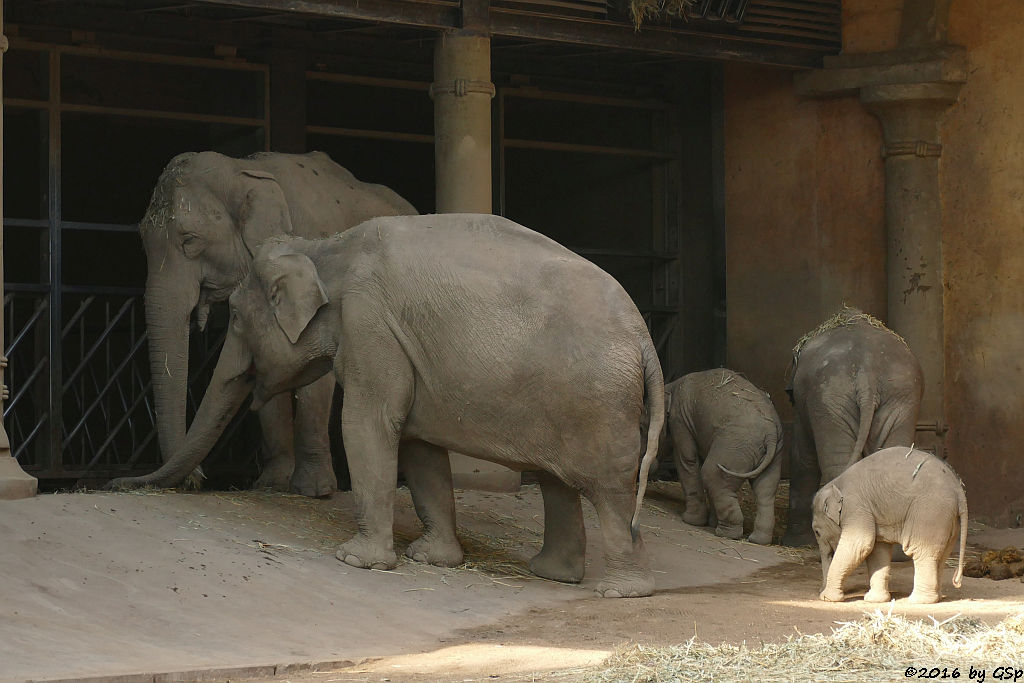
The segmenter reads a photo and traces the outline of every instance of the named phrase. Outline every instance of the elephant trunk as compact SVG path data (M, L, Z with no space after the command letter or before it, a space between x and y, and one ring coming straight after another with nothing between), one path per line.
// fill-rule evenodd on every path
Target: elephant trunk
M819 548L821 559L823 581L822 584L822 590L827 589L829 570L834 551L831 546L827 544L824 540L819 540Z
M189 369L189 319L199 299L199 279L185 280L178 278L171 282L171 277L157 273L148 278L145 297L146 318L149 340L150 366L156 414L156 426L161 455L164 461L180 450L185 439L188 373Z
M227 364L219 363L194 419L180 447L169 454L163 466L151 474L139 477L118 479L110 483L112 488L128 488L140 486L171 487L179 485L206 457L253 388L254 376L244 372L240 375L234 367L228 369ZM222 352L222 357L247 357L248 352L240 347L242 342L229 333Z

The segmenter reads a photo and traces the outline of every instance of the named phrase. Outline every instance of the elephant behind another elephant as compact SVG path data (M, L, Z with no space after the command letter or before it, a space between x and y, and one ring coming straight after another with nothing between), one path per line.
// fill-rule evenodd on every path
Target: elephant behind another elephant
M774 507L781 471L782 425L769 396L740 375L726 368L689 374L666 385L666 426L680 481L686 496L684 522L700 526L708 523L708 509L705 503L705 491L713 506L711 517L717 535L735 539L743 537L743 518L738 499L738 490L745 480L750 480L757 507L753 531L748 540L753 543L766 544L771 542L774 525Z
M796 346L791 369L791 396L795 411L791 456L789 521L782 543L786 545L810 545L815 542L811 529L811 500L818 488L836 477L866 454L892 446L910 446L914 443L916 426L924 385L924 378L918 361L904 340L873 317L854 308L844 307L840 312L803 338Z

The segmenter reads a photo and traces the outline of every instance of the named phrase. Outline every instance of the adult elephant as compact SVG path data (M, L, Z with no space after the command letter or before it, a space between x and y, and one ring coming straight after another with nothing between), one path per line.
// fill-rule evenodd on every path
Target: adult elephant
M211 304L225 300L251 268L252 255L261 242L274 235L292 235L321 239L376 216L417 214L413 206L385 186L362 182L323 153L294 154L260 153L240 160L212 152L184 153L174 158L162 172L139 228L148 262L145 302L159 446L164 460L179 452L185 440L189 326L194 311L199 328L204 329ZM337 489L327 431L334 381L329 377L295 391L294 406L290 395L277 396L259 410L264 468L255 485L320 497Z
M810 545L815 543L811 527L811 501L819 487L831 481L864 456L887 447L912 445L924 386L923 375L918 361L904 340L873 317L854 308L845 308L801 339L794 349L789 392L795 411L791 457L789 519L782 545Z

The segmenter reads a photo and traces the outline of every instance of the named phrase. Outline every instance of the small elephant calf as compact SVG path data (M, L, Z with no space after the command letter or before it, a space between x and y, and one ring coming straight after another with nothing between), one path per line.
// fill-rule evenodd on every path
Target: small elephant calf
M959 589L962 581L968 519L966 496L960 479L944 461L926 452L899 445L881 450L857 462L820 490L814 498L812 527L821 553L824 587L819 597L827 602L844 600L843 582L854 569L866 560L870 578L870 589L863 599L869 602L885 602L891 600L888 587L893 543L899 543L914 563L914 587L909 599L912 603L934 603L938 601L942 568L953 547L959 526L959 560L952 584Z
M748 540L753 543L766 544L771 543L774 524L774 505L781 472L782 425L768 395L737 373L725 368L687 374L666 386L666 424L678 473L686 498L683 521L700 526L709 522L705 490L713 505L711 524L716 526L716 535L734 539L742 538L743 518L738 499L738 490L745 480L750 479L757 506L754 529Z

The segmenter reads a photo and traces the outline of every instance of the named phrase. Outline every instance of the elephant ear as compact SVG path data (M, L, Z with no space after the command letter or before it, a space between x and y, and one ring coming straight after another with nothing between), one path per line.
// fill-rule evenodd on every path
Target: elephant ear
M843 504L843 496L841 491L835 485L829 485L829 489L825 494L825 499L823 504L822 511L829 520L838 526L840 523Z
M257 257L254 268L279 325L293 344L297 342L301 334L321 307L328 303L328 297L323 283L319 277L315 264L305 255L274 245L269 251L265 250Z
M269 237L292 234L293 230L288 207L282 190L274 175L267 172L256 170L241 170L240 175L240 199L238 207L238 224L242 239L250 253L254 255L259 245Z

